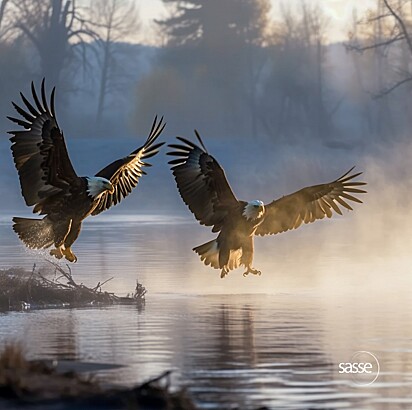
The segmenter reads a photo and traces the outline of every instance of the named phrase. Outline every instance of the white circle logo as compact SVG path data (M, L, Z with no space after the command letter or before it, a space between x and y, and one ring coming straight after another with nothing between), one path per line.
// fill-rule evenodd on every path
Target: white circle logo
M366 351L356 351L352 356L349 362L343 362L339 363L339 374L349 374L352 380L356 385L361 386L366 386L370 385L376 381L379 375L380 370L380 366L379 362L377 358L373 353Z

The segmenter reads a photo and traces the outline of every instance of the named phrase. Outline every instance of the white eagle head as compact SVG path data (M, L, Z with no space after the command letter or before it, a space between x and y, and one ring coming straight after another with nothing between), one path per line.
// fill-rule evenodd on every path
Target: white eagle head
M258 200L254 200L249 202L248 202L244 208L242 215L247 219L250 220L254 220L260 218L264 215L265 209L264 204L262 201Z
M101 194L107 191L112 194L114 193L114 187L110 181L105 178L101 177L86 177L87 183L87 192L89 196L90 196L94 199L100 195Z

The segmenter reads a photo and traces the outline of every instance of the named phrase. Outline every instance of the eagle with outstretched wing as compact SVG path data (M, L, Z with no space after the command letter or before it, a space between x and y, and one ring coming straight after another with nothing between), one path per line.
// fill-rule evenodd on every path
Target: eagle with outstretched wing
M307 224L326 217L330 218L334 212L342 215L341 207L352 211L349 201L362 203L355 195L367 192L359 188L367 183L353 180L362 173L351 174L353 168L337 179L329 183L310 186L265 205L261 200L243 201L236 198L227 180L223 169L212 155L208 153L197 131L194 132L201 146L181 137L177 137L180 143L168 145L172 150L166 154L177 157L169 161L180 195L200 224L212 227L212 232L220 232L216 238L193 249L205 264L221 271L221 278L225 277L229 271L243 265L246 269L243 275L253 274L260 275L260 271L252 267L254 251L254 235L266 235L275 234L298 228L303 223Z
M12 121L22 127L22 129L10 132L12 144L11 148L16 168L18 172L22 194L27 206L34 206L33 212L45 216L41 219L34 219L15 217L13 228L27 247L35 249L54 247L49 253L60 259L64 256L69 262L78 260L70 248L80 234L82 221L90 215L96 215L117 204L130 193L137 185L141 176L146 173L142 168L150 165L146 160L158 153L159 149L164 143L155 143L165 126L163 118L159 121L155 118L147 140L143 145L125 157L117 160L107 166L92 177L78 176L70 161L63 134L58 125L54 107L55 87L52 91L49 104L46 97L44 78L41 85L41 97L37 95L33 82L31 84L33 103L20 93L25 109L12 102L20 118L7 117Z

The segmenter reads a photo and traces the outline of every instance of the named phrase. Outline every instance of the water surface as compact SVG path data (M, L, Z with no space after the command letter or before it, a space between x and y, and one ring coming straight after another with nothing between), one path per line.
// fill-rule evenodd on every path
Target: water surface
M72 267L75 279L90 286L114 276L105 289L122 294L133 291L137 277L148 289L147 301L143 310L128 305L97 309L48 310L0 314L0 344L12 340L21 340L31 358L55 358L121 364L125 367L100 372L98 377L109 383L134 384L156 376L167 370L173 370L172 386L185 385L200 407L221 409L238 407L247 409L265 405L274 409L412 409L412 303L409 294L412 284L407 243L392 241L391 246L383 246L379 239L366 235L362 227L338 219L272 238L259 238L256 242L255 266L262 270L262 276L243 278L240 269L221 280L218 271L202 266L191 248L213 237L208 230L193 223L191 219L166 216L137 216L114 214L109 217L105 215L85 223L81 236L73 247L80 261ZM11 230L8 217L3 217L0 226L0 267L22 266L30 270L34 262L41 266L44 256L22 247ZM376 382L366 387L359 387L346 375L338 374L338 364L349 360L355 351L372 351L380 361L381 372Z

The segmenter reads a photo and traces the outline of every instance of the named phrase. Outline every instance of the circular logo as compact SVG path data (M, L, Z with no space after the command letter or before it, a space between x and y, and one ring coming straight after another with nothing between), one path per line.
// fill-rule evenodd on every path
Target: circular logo
M352 371L350 372L352 380L356 385L362 386L366 386L370 385L376 381L379 375L380 369L380 365L378 360L376 356L370 352L366 351L358 351L353 354L351 361L352 367Z

